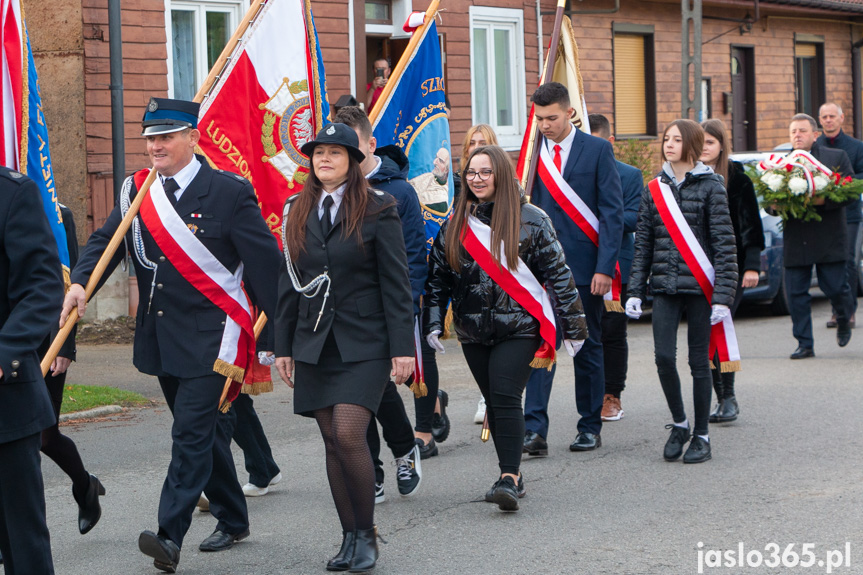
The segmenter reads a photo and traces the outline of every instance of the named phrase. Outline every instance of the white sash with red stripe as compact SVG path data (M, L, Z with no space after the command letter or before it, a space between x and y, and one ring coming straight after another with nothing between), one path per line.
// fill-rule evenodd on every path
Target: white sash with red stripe
M675 245L700 286L708 302L712 304L712 298L715 282L715 270L703 248L699 243L687 222L669 186L657 178L649 183L648 187L659 214ZM718 352L721 372L739 371L741 366L739 349L731 315L729 313L723 321L712 326L709 353L711 360Z
M556 330L554 311L546 290L519 257L515 272L509 269L501 244L499 248L500 267L491 254L491 228L473 216L469 214L462 239L462 243L466 250L488 276L532 316L539 322L542 343L531 363L531 367L547 367L550 371L555 359Z
M160 180L156 178L140 207L141 218L160 249L181 275L204 296L227 314L218 356L213 367L214 371L242 384L245 370L255 355L255 342L250 303L242 287L243 264L239 265L233 274L200 242L182 220L168 199Z
M542 182L549 191L551 196L563 210L595 245L599 247L599 221L597 217L565 180L550 156L546 145L540 145L540 159L537 172ZM606 309L610 311L623 312L623 308L620 301L622 287L619 263L616 263L611 291L603 296Z

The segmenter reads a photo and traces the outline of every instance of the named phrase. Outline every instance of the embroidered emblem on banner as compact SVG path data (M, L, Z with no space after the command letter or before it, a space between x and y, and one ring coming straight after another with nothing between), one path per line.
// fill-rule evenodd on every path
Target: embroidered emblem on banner
M262 142L265 154L262 160L277 169L288 182L288 186L291 190L297 185L301 186L306 180L309 168L309 159L299 151L302 146L313 139L314 133L307 80L292 82L286 77L273 96L266 102L259 105L260 109L266 110L262 127Z

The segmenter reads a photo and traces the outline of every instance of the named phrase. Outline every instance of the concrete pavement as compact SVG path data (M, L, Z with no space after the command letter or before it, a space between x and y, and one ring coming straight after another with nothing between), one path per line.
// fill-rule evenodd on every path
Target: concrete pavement
M787 357L794 348L789 319L749 314L736 323L745 365L737 384L742 414L737 423L710 426L713 460L696 466L664 462L661 455L670 419L653 364L650 322L630 322L630 376L623 396L624 420L603 426L603 448L591 453L569 453L576 422L571 361L561 360L551 401L550 457L522 462L528 494L517 514L504 514L480 499L498 475L492 443L483 444L472 418L479 395L456 342L446 342L448 352L439 358L442 386L449 392L452 433L437 457L424 461L421 491L407 500L397 495L394 466L387 464L386 501L376 509L376 521L387 544L382 546L376 574L546 573L695 574L709 550L760 550L768 560L772 542L801 554L803 544L812 543L817 560L825 560L827 551L851 545L850 567L833 567L833 573L863 573L863 489L861 403L863 384L863 331L857 330L848 348L835 345L835 331L823 328L830 308L820 299L813 314L817 358L792 363ZM107 490L101 523L87 536L78 535L70 482L50 460L43 461L49 520L57 574L155 574L152 563L137 550L137 536L142 529L155 529L158 498L170 454L170 415L162 400L158 407L133 411L102 421L68 425L62 428L77 443L88 470L100 477ZM216 525L212 516L196 512L181 555L179 573L191 575L252 575L321 573L340 542L340 530L326 482L322 444L314 421L292 414L291 391L278 382L275 392L254 399L285 479L265 497L249 499L252 536L225 553L203 554L196 547ZM70 383L111 384L161 399L156 379L140 375L131 367L131 346L82 347L69 379ZM704 573L826 573L817 563L812 568L704 567ZM684 325L679 335L680 365L688 416L692 417ZM240 451L234 448L240 481L247 481Z

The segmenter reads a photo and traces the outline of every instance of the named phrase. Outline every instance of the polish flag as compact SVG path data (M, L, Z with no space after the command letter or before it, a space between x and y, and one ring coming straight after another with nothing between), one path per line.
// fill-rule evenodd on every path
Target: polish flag
M326 98L324 70L309 0L267 0L244 34L217 82L201 106L199 124L201 134L200 149L217 168L233 172L249 180L255 188L264 219L279 242L282 210L286 198L301 190L308 173L309 159L300 152L301 146L314 138L330 113Z

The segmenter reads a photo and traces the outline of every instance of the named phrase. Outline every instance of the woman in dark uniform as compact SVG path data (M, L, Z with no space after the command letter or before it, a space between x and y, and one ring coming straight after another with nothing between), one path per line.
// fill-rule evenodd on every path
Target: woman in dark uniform
M283 380L294 389L295 413L316 418L325 444L327 476L343 532L342 549L327 563L327 570L365 572L374 568L378 553L374 520L374 467L366 439L366 429L380 402L390 375L400 385L413 373L414 351L411 296L404 242L395 201L388 194L370 189L360 167L363 156L354 130L340 123L323 127L316 140L303 145L302 152L311 158L311 170L301 193L287 200L283 217L283 244L287 266L281 270L275 330L276 365Z

